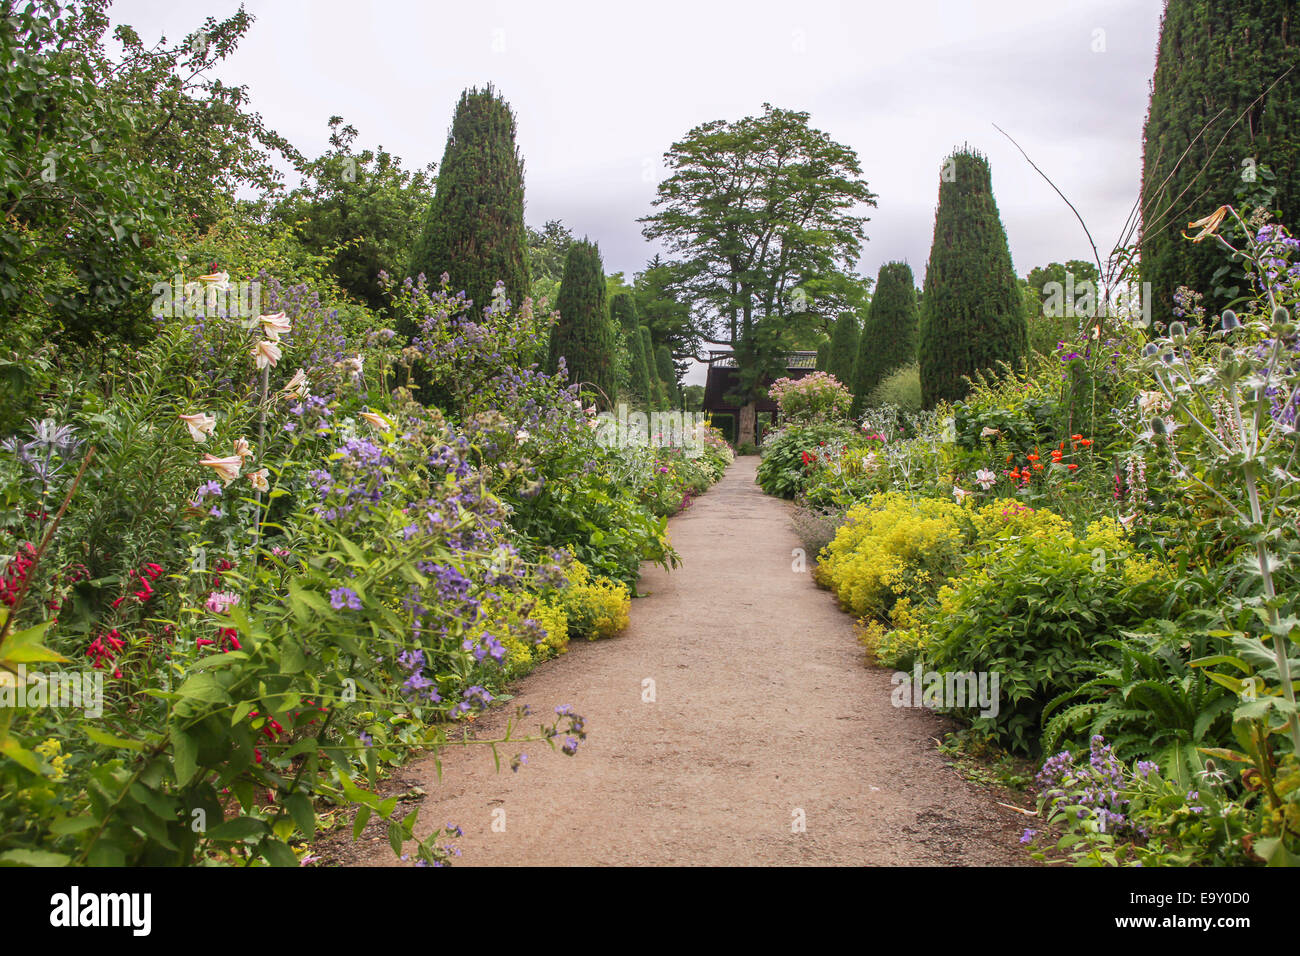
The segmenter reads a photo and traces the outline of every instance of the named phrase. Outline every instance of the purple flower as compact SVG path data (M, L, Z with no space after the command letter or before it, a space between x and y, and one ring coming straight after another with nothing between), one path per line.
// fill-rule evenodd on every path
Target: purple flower
M337 610L347 608L353 610L360 610L362 605L357 593L346 587L338 587L329 592L331 607Z

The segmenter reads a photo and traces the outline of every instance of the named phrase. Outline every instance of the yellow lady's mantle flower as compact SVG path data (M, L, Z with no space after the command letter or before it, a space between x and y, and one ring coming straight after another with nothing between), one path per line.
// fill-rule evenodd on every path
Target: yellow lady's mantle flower
M214 417L205 413L189 414L183 414L178 416L186 425L195 443L205 443L208 436L213 433L217 421Z
M1183 238L1189 238L1194 242L1199 242L1208 236L1213 235L1224 219L1228 211L1228 206L1221 206L1208 216L1188 224L1188 228L1200 228L1201 232L1194 236L1188 236L1184 231Z

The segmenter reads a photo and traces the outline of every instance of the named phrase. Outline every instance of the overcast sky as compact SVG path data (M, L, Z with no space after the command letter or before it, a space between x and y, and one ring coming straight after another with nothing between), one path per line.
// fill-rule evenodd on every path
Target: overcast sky
M989 155L996 195L1018 274L1052 261L1091 257L1087 241L1069 209L992 124L1009 132L1082 212L1104 254L1117 237L1137 195L1142 133L1155 57L1162 0L802 0L792 3L657 0L651 3L472 0L252 0L245 5L257 20L220 76L248 86L254 110L309 156L325 151L328 117L338 113L359 130L358 146L385 146L413 169L441 159L452 112L463 87L493 82L518 114L518 142L525 162L527 222L535 227L552 218L599 242L607 272L635 273L654 252L636 220L650 211L665 149L699 123L760 113L764 102L810 112L812 125L857 150L868 185L878 196L858 270L872 277L886 260L906 259L920 283L929 251L941 160L965 142ZM238 9L238 0L116 0L112 21L130 23L147 43L162 34L178 42L209 14L222 18Z

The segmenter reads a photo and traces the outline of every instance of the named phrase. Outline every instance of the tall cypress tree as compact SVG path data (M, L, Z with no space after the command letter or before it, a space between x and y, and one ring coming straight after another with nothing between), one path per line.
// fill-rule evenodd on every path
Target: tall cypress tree
M611 319L624 329L630 331L636 330L639 325L635 300L632 294L626 293L620 293L612 298L610 306Z
M833 330L826 361L826 370L847 387L851 385L852 373L859 343L859 332L857 318L850 312L844 312L838 317Z
M815 371L826 371L830 352L830 341L821 343L816 349Z
M477 310L491 304L495 282L504 281L507 296L517 307L530 292L526 231L523 212L524 198L523 164L515 143L516 120L508 105L489 85L484 91L473 88L464 91L456 109L438 175L437 186L422 232L412 251L410 275L424 274L434 287L443 273L448 273L452 292L464 291Z
M666 402L674 408L679 407L680 403L680 397L676 370L673 364L670 350L667 346L661 344L656 349L655 356L658 376L664 385Z
M649 400L652 406L659 409L666 407L667 400L663 385L659 377L651 331L647 326L640 326L639 331L642 342L643 353L645 357L650 389Z
M647 406L651 403L653 393L644 352L643 342L638 328L634 329L626 335L629 353L630 379L630 387L633 399L637 402Z
M1169 320L1174 290L1182 284L1203 293L1209 316L1226 306L1226 297L1214 297L1215 282L1213 273L1229 260L1213 241L1194 244L1181 236L1190 222L1207 216L1220 206L1237 203L1236 192L1248 186L1255 164L1267 164L1277 177L1269 184L1278 190L1269 206L1280 210L1283 223L1294 228L1300 208L1300 39L1296 29L1300 6L1295 0L1171 0L1165 8L1143 144L1141 278L1151 282L1153 319Z
M993 196L990 167L984 155L965 147L950 156L941 178L933 241L925 279L918 354L924 407L964 397L969 387L962 377L995 368L1000 360L1014 366L1025 358L1028 346L1027 323L1006 237Z
M880 267L874 294L868 308L855 365L851 387L854 394L852 413L855 417L860 414L869 395L886 376L898 368L916 361L918 316L914 278L910 268L905 262L889 262Z
M583 239L570 246L558 295L557 308L560 317L552 333L547 367L553 374L558 368L559 357L564 356L570 381L595 386L596 405L603 410L610 408L617 398L613 331L606 308L606 285L600 253L595 244Z

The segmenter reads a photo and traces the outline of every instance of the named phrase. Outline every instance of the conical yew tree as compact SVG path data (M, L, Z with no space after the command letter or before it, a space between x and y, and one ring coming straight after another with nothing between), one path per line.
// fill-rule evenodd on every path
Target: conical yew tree
M456 109L424 228L412 252L410 275L424 274L434 287L446 272L453 292L464 291L478 309L490 305L495 282L503 280L507 297L517 306L530 291L524 207L523 163L515 143L515 118L507 103L489 86L483 90L464 90Z
M969 387L964 379L978 371L995 369L1000 361L1016 366L1027 354L1028 336L1026 317L1005 234L992 191L990 166L983 155L968 148L953 153L945 164L941 178L932 246L925 279L918 352L923 404L927 408L964 397Z
M557 299L558 321L552 333L547 369L557 371L560 356L564 357L570 380L591 389L597 406L602 409L610 409L617 397L613 331L606 309L606 285L600 253L596 245L584 239L570 245Z
M1153 320L1169 321L1174 292L1180 284L1205 294L1208 315L1215 315L1228 301L1214 287L1233 285L1223 277L1216 283L1215 272L1228 262L1223 250L1211 241L1193 243L1181 236L1190 223L1255 192L1248 204L1266 201L1257 188L1277 188L1267 208L1280 210L1282 223L1295 229L1300 208L1300 37L1297 27L1300 4L1294 0L1171 0L1165 8L1143 144L1141 278L1151 282ZM1265 182L1256 171L1261 163L1270 167L1275 178Z
M890 262L881 266L872 299L868 307L851 383L854 399L852 413L855 417L860 414L869 395L885 377L899 367L916 361L918 325L918 314L913 274L905 262Z
M639 328L633 328L626 336L629 354L630 378L630 386L633 400L646 406L651 404L653 393L644 351L643 341Z
M847 387L851 383L853 369L859 343L859 330L856 316L849 312L844 312L838 317L833 330L826 362L826 370Z
M675 408L680 406L680 398L676 370L673 364L670 350L667 346L661 344L656 349L655 354L657 374L664 387L664 396L668 405Z

